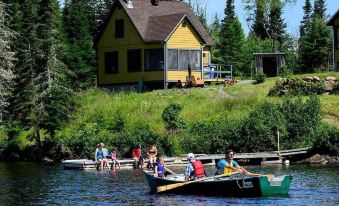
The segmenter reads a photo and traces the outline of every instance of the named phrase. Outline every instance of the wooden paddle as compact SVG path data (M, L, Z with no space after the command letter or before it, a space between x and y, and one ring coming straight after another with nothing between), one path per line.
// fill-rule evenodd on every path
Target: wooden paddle
M167 185L159 186L157 187L157 191L158 193L170 190L186 185L193 183L199 182L211 179L223 177L228 176L230 176L239 172L231 172L233 173L219 175L215 176L207 177L192 181L176 183Z
M246 175L253 176L262 177L260 176L265 176L269 178L270 179L272 179L276 176L273 174L266 174L266 175L254 173L249 172L247 173L246 174Z

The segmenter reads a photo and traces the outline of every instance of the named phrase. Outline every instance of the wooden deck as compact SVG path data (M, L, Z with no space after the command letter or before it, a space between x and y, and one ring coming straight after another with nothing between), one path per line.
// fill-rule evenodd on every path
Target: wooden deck
M310 148L302 148L298 149L287 150L267 152L247 153L235 153L234 159L238 160L241 159L257 159L262 160L264 164L269 164L269 162L276 164L281 164L283 158L288 156L292 156L302 154L306 154ZM79 159L75 160L66 160L62 162L64 169L81 169L79 170L95 169L96 165L95 161L86 159ZM219 160L225 158L225 154L213 154L209 155L203 154L196 154L196 158L205 162L212 165ZM166 165L177 166L182 166L187 164L187 158L183 157L169 157L165 158ZM133 162L135 162L131 159L124 159L119 161L122 167L132 168ZM146 158L145 165L149 162ZM268 158L272 161L265 162ZM112 164L112 160L109 160L109 163Z

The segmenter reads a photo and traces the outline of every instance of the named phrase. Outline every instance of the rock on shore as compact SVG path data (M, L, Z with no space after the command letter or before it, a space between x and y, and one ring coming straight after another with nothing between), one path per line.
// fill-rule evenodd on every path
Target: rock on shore
M339 164L339 156L335 156L323 155L316 154L312 156L308 158L307 158L304 160L296 162L298 164Z

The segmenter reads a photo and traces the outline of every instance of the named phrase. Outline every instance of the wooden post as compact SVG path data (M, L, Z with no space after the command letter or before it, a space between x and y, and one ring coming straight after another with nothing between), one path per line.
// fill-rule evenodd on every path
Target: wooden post
M280 135L279 128L279 124L276 124L277 132L277 144L278 150L279 160L280 158Z

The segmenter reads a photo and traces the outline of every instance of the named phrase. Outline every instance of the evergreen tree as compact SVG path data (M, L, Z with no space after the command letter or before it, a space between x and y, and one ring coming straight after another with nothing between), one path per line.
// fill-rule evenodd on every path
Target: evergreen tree
M315 0L314 5L314 15L318 17L318 18L325 19L326 17L326 1L324 0Z
M194 13L197 17L198 19L204 27L207 31L208 29L208 28L206 16L206 5L202 5L204 4L200 1L198 0L195 0L195 2L192 8L192 9Z
M38 25L37 31L43 31L36 34L39 40L38 44L39 48L36 57L36 64L34 65L35 73L33 80L34 85L33 96L33 107L30 118L32 127L34 128L35 136L38 148L38 158L41 158L41 143L40 132L43 129L49 132L51 136L54 136L56 130L62 121L68 118L72 103L71 102L71 92L67 85L67 77L68 71L64 64L60 60L59 54L62 47L60 37L60 19L59 6L56 0L40 0L38 7Z
M14 121L19 121L24 129L28 123L28 117L32 109L32 91L33 87L32 83L32 79L35 73L34 69L35 61L35 57L38 49L37 28L37 1L23 0L11 0L11 8L17 8L12 10L12 13L14 17L10 23L10 27L18 34L15 39L13 45L13 49L16 51L15 56L17 60L13 69L13 71L16 75L14 81L13 92L10 99L10 107L5 108L9 114L7 122L11 119ZM9 139L14 138L10 136Z
M284 21L281 16L282 16L282 4L280 0L272 0L270 8L269 21L269 35L272 40L273 46L273 50L275 50L275 40L277 40L280 44L281 46L283 43L284 37L286 34L286 30L285 32L286 26L286 25L284 22Z
M311 20L312 4L311 6L310 0L305 0L305 4L303 8L304 12L303 20L301 21L300 30L300 38L304 38L303 37L305 34L310 24Z
M222 62L221 49L220 36L221 28L220 21L217 15L217 13L214 18L214 20L210 26L210 28L209 32L214 42L214 45L211 49L211 55L212 63L215 64L219 64Z
M261 39L265 39L268 38L267 27L268 29L268 21L265 17L266 2L263 0L256 0L255 3L256 6L255 11L254 24L253 22L252 28L255 35Z
M94 85L96 77L96 63L95 52L92 48L95 29L93 26L93 22L92 15L89 11L91 11L90 0L71 0L65 2L63 13L63 29L65 33L66 39L66 50L64 58L66 63L71 71L75 72L75 75L72 80L73 89L76 91L88 88Z
M324 19L319 18L315 15L312 19L312 21L303 39L302 43L299 48L299 56L300 72L316 72L330 66L331 60L331 49L332 44L331 42L332 38L331 37L331 33L330 29L326 25Z
M225 17L222 21L221 28L221 38L220 36L221 53L225 64L231 64L236 65L236 69L239 70L242 65L242 50L244 42L244 35L242 27L240 22L235 15L234 8L234 0L227 0L225 11Z
M11 93L12 87L12 81L14 77L12 70L13 66L13 62L15 58L14 53L11 49L11 41L14 36L14 32L8 28L5 24L8 20L9 17L6 11L6 5L0 0L0 122L2 121L3 109L8 103L8 98Z
M108 15L114 2L114 0L89 0L90 9L89 7L88 9L90 10L87 10L89 17L92 17L89 19L92 26L92 36L94 37L103 25L105 21L108 17ZM86 5L86 1L81 1L84 2Z

